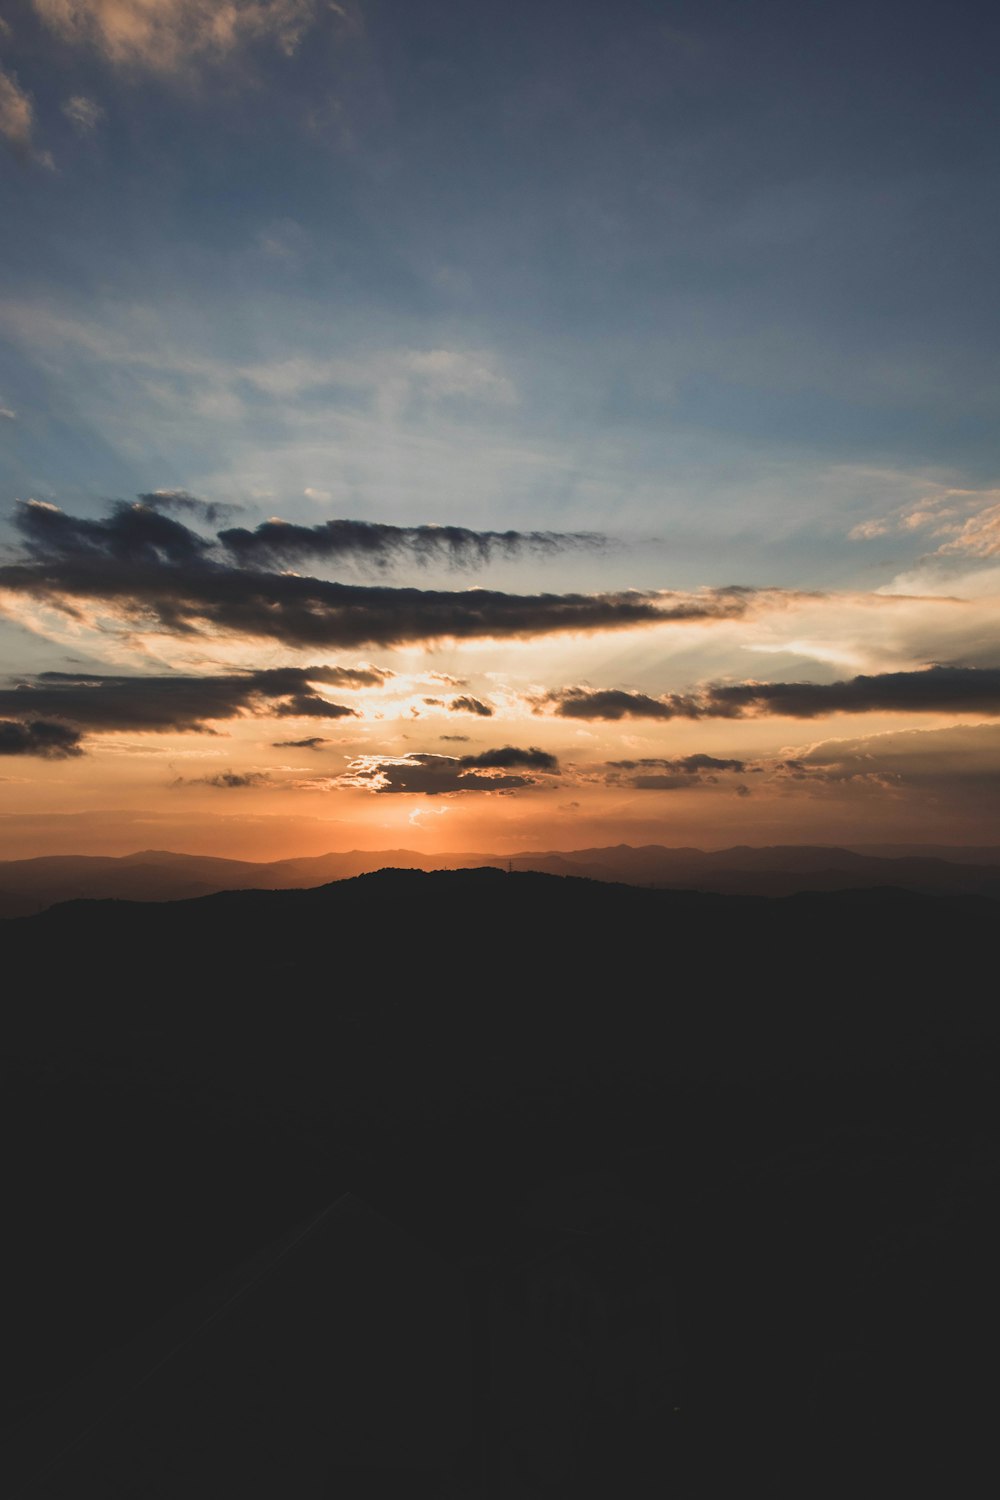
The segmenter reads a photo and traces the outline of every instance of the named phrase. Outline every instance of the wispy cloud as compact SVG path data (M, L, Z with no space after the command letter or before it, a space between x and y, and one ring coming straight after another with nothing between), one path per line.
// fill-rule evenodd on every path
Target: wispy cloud
M219 532L219 541L244 566L290 566L308 557L369 562L380 569L406 558L422 566L440 562L454 569L483 567L497 559L507 560L525 555L551 556L575 549L600 549L608 544L608 537L594 532L516 531L474 530L459 526L426 525L406 527L354 520L330 520L310 527L274 518L252 529L232 528Z
M199 57L222 58L238 47L260 40L270 42L288 55L295 51L304 35L323 11L340 7L324 7L319 0L33 0L37 13L64 42L96 48L112 64L167 74Z
M17 156L24 160L52 169L53 161L49 152L39 149L35 141L36 118L32 96L23 89L15 75L0 68L0 135Z
M898 507L885 515L860 522L849 533L850 540L865 541L890 535L923 534L938 543L930 556L966 555L970 557L991 558L1000 555L1000 488L978 490L939 486L913 503Z
M94 100L82 95L73 95L62 106L63 113L80 135L91 135L105 115L103 107Z

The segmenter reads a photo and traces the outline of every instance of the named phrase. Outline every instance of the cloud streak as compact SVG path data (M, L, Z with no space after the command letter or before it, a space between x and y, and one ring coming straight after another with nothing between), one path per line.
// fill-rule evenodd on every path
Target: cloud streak
M607 781L610 785L624 786L636 790L667 791L689 790L706 786L719 786L721 773L745 774L751 767L742 759L722 758L702 753L696 753L684 757L670 758L652 757L609 762ZM737 793L745 794L745 788L736 787Z
M742 683L709 685L687 694L670 694L657 697L620 690L599 690L576 686L559 689L529 699L535 713L553 713L556 717L614 721L626 718L664 720L773 716L806 719L837 713L895 712L902 713L969 713L1000 714L1000 669L936 665L918 670L859 676L831 683L747 681Z
M49 717L92 732L126 731L211 733L210 723L244 716L299 717L334 720L358 715L356 709L327 700L316 689L316 685L356 689L380 686L391 675L374 666L355 669L318 667L279 668L214 676L111 676L54 672L42 673L11 688L0 688L0 712L23 720Z
M170 785L175 788L182 786L207 786L225 790L259 788L272 785L270 776L263 772L249 772L241 773L228 770L198 778L176 778Z
M353 520L330 520L310 527L275 519L260 524L254 529L232 528L219 532L219 541L242 566L273 567L293 565L307 558L370 563L381 569L401 561L413 561L422 567L439 562L455 570L485 567L496 560L509 560L531 555L549 557L573 549L599 550L608 544L608 537L596 532L509 531L472 530L464 527L427 525L404 527Z
M135 504L118 503L104 520L73 517L47 503L32 502L16 507L14 519L24 541L26 558L0 566L0 589L79 616L78 601L109 612L134 628L155 628L182 636L219 632L275 641L302 649L404 644L445 639L524 638L548 634L592 632L671 622L678 623L741 618L754 603L754 590L730 588L688 593L626 590L600 594L518 594L482 589L455 591L352 585L294 574L241 568L215 561L211 551L213 544L155 506L141 501Z

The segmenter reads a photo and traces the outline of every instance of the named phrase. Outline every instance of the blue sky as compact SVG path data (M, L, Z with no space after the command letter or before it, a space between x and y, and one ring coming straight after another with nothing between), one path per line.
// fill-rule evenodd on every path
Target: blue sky
M734 585L827 593L829 625L816 653L772 641L783 676L987 662L997 486L997 162L996 17L981 5L544 3L497 6L370 0L14 0L0 30L0 218L0 515L31 498L94 519L114 500L165 489L240 506L247 527L274 515L312 525L336 516L386 524L606 533L607 547L503 559L474 583L523 590L692 590ZM615 666L643 691L680 690L685 676L744 675L743 643L656 651L591 641L576 678ZM848 642L836 661L846 599L904 592L969 597L973 623L936 639L935 607L864 657ZM1 639L10 673L62 665L67 646L12 608ZM107 663L107 626L74 644L77 659ZM448 580L427 567L400 583Z

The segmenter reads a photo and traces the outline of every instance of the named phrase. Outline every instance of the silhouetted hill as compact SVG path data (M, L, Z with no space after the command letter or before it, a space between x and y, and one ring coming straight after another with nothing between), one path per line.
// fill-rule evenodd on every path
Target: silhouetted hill
M740 847L710 852L681 847L623 845L572 851L530 851L511 856L477 853L426 854L411 850L349 851L263 863L149 850L118 858L105 856L51 856L0 863L0 917L25 915L65 900L108 897L135 900L178 900L222 890L307 888L386 868L437 870L488 867L584 877L597 880L734 894L780 897L804 890L830 891L890 885L922 893L1000 895L1000 850L957 849L880 853L812 846Z
M235 1319L206 1287L245 1281L234 1269L351 1193L421 1245L419 1286L453 1285L469 1321L458 1342L475 1402L440 1428L431 1471L396 1478L406 1494L719 1494L766 1470L772 1492L842 1495L864 1465L887 1465L894 1485L970 1472L993 1422L978 1370L994 1347L1000 1129L995 1081L999 1022L992 981L996 903L978 896L928 896L886 887L775 899L662 890L482 867L464 871L384 870L306 890L224 892L172 903L80 900L4 924L3 1092L8 1283L18 1303L3 1355L8 1470L25 1496L101 1493L113 1500L148 1490L171 1496L192 1492L158 1465L172 1423L182 1452L226 1469L224 1441L241 1444L242 1400L226 1399L219 1427L197 1428L185 1396L204 1361L159 1372L155 1320L195 1330L208 1318L204 1358L240 1391L251 1389L242 1361L253 1358L256 1424L289 1405L265 1389L299 1349L286 1318L323 1317L330 1341L307 1342L324 1382L349 1381L337 1358L338 1301L289 1275ZM102 1416L66 1389L118 1349L120 1392ZM308 1493L305 1451L267 1436L268 1463L286 1454L289 1493ZM344 1453L331 1456L327 1484L368 1494ZM336 1238L322 1262L338 1275Z

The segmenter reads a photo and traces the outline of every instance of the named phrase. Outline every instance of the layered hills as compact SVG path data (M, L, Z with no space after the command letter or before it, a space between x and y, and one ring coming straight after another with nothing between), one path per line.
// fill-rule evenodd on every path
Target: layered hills
M0 861L0 917L29 915L61 901L83 898L114 898L141 901L178 900L233 889L304 889L385 868L434 870L488 867L581 877L668 889L780 897L798 892L891 887L922 893L1000 895L1000 847L894 846L864 849L800 845L764 847L741 846L713 851L657 845L619 846L563 851L524 851L511 855L472 852L431 855L409 849L355 850L269 862L256 862L149 849L122 857L71 855Z

